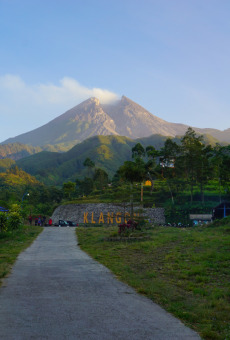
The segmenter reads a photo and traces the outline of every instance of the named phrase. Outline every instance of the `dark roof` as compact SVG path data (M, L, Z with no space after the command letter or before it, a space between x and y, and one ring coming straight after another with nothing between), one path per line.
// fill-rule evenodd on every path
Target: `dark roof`
M214 208L215 209L223 209L225 207L226 208L230 208L230 202L226 201L223 202L219 204L219 205Z

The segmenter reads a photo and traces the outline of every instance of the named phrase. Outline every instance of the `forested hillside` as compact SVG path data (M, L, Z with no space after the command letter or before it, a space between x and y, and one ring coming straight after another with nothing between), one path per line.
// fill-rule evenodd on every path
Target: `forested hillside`
M112 136L95 136L88 139L79 144L75 145L72 149L64 153L52 152L44 151L26 158L17 161L18 166L38 179L46 184L58 185L62 185L65 181L69 180L73 181L77 178L82 178L87 175L87 171L83 164L86 158L90 158L94 162L96 167L101 168L107 172L110 178L114 175L119 166L123 164L124 161L131 159L131 150L135 144L140 143L145 147L151 145L158 150L163 147L167 137L159 135L154 135L147 137L133 140L129 138L120 136ZM216 140L207 134L204 138L205 143L208 144L215 145ZM172 139L175 142L180 143L180 136Z
M116 136L98 136L92 137L75 146L67 152L61 154L52 152L42 152L17 161L17 165L24 170L37 178L47 184L52 184L59 185L68 180L75 180L76 177L83 178L86 174L86 169L83 164L85 159L89 158L93 160L96 166L103 169L108 173L110 177L113 176L119 166L126 160L131 159L131 149L138 141L147 146L147 145L151 144L158 148L163 147L166 137L158 135L153 135L153 136L136 140L133 140L126 137Z
M63 152L67 151L76 144L71 142L70 143L66 143L62 144L62 143L55 145L45 145L41 147L39 146L35 147L30 145L18 143L1 144L0 147L0 159L10 158L10 159L14 160L18 160L40 152L43 151L59 152Z

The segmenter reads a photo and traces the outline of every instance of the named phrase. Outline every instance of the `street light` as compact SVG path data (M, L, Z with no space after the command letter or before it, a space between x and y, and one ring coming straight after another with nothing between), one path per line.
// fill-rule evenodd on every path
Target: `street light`
M21 206L22 209L23 201L25 196L29 196L29 193L27 192L25 192L22 197Z

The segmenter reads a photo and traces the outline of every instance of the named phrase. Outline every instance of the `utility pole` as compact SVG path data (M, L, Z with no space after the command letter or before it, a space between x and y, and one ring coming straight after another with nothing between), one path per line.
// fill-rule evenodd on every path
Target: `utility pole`
M143 183L141 183L141 202L143 202Z

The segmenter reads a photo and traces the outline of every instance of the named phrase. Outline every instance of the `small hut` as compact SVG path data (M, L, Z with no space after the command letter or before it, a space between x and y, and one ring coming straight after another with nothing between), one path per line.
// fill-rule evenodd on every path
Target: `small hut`
M217 219L221 219L226 217L230 215L230 202L228 202L226 201L221 203L213 209L212 219L214 220Z
M190 214L189 216L193 223L193 225L197 225L210 223L212 219L212 214Z

